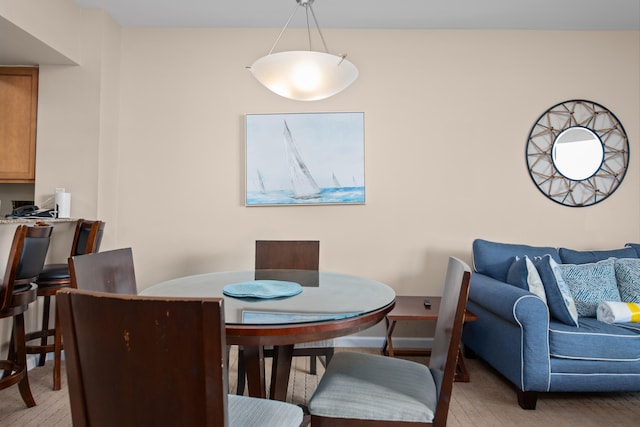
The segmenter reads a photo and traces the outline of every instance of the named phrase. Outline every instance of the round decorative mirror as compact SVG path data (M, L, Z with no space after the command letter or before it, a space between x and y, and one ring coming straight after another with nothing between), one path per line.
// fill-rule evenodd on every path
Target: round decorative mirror
M553 106L540 117L531 129L526 149L526 158L530 175L538 189L550 199L563 205L577 207L588 206L600 202L609 196L618 188L627 171L629 159L629 147L626 132L614 114L603 106L591 101L581 100L571 100Z

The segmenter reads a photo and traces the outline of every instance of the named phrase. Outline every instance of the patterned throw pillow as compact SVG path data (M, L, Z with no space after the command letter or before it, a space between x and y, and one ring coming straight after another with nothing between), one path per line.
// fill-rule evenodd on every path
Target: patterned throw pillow
M620 297L623 302L630 302L640 304L640 259L617 259L615 262L615 273L618 289L620 293Z
M558 265L574 299L579 316L590 317L596 317L596 313L598 304L603 301L620 302L620 294L617 286L615 272L615 258L611 258L594 263L580 264L564 264Z
M542 280L546 295L550 313L552 317L565 324L578 327L578 315L574 301L569 289L563 277L559 266L550 255L546 255L541 258L535 258L534 263Z
M507 274L507 283L529 291L533 293L542 299L546 303L547 301L543 284L539 274L535 266L529 257L525 256L521 258L516 256Z

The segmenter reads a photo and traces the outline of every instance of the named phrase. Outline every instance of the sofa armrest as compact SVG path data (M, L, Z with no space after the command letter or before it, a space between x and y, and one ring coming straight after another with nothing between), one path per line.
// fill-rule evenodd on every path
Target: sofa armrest
M532 297L537 298L533 293L518 287L500 281L479 273L473 273L471 279L469 295L469 299L482 306L486 309L508 321L516 322L516 312L515 308L520 304L523 297ZM546 321L548 317L548 310L543 302L538 308L537 312ZM522 310L525 306L520 306L518 311Z
M463 340L474 352L487 361L510 380L521 390L546 391L549 385L549 371L550 367L548 335L549 321L549 311L544 301L529 291L508 284L479 273L472 273L469 297L469 309L479 316L479 320L464 326L467 337Z

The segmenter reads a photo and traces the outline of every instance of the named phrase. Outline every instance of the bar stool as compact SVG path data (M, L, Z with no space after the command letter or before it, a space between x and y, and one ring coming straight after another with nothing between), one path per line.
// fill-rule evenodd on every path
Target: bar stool
M0 288L0 318L13 317L12 335L6 360L0 360L0 369L4 372L0 381L0 390L16 384L27 407L32 407L36 405L29 386L27 371L24 313L30 304L37 299L37 288L33 283L42 270L48 250L52 228L48 225L38 223L34 226L20 225L16 229L7 264L4 279Z
M62 343L57 313L54 317L54 328L49 328L51 297L55 295L57 291L71 285L71 279L67 263L45 265L36 282L37 286L37 296L44 297L42 326L40 330L27 333L26 338L27 342L39 339L40 343L26 346L27 354L40 354L38 366L43 366L45 362L47 353L54 352L53 390L59 390L61 386L60 374L61 370L61 357ZM72 244L70 256L80 255L97 252L103 235L105 223L101 221L94 221L79 219L76 224L75 232ZM47 340L49 336L54 336L54 342L50 344Z

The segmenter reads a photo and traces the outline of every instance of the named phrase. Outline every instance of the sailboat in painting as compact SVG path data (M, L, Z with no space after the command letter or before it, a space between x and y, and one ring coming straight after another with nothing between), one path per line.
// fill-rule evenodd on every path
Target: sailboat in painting
M293 193L291 197L295 199L315 199L320 197L321 190L313 177L300 153L300 152L285 119L284 124L284 142L291 180L292 189Z
M336 173L332 173L332 179L334 186L334 188L342 188L342 186L338 180L335 174Z
M260 193L265 194L266 192L265 184L264 183L264 179L260 170L257 170L258 185L260 190Z

